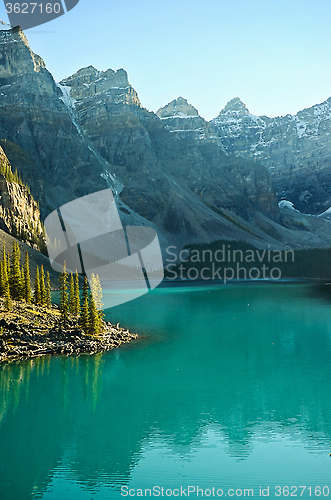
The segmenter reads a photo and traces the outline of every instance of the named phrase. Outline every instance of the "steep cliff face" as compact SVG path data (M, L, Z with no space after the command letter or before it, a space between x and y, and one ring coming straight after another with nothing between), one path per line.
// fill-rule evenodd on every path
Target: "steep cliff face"
M227 103L216 118L207 123L198 114L196 109L190 105L188 110L186 100L181 98L171 102L156 113L166 124L166 128L179 138L186 140L193 139L196 144L216 143L221 149L229 154L252 160L256 164L265 166L269 171L272 184L276 191L279 200L286 199L292 202L297 209L304 213L319 214L331 206L331 98L322 103L303 110L294 115L273 118L252 115L244 103L237 97ZM185 109L181 110L181 104Z
M210 133L217 137L227 152L249 158L267 167L271 174L273 184L277 192L279 199L286 199L292 202L297 209L306 213L319 214L331 206L331 97L325 102L299 112L295 116L287 115L283 117L270 118L263 116L255 116L249 113L248 108L237 97L229 103L210 124Z
M154 114L143 107L124 70L99 71L92 66L84 68L57 84L41 59L32 52L22 31L18 28L0 32L0 141L9 159L40 201L44 217L54 209L74 198L109 187L113 190L124 224L149 225L157 228L163 245L172 242L205 242L223 238L245 239L260 245L283 245L293 240L298 247L301 241L319 245L328 232L301 239L292 227L285 231L279 224L281 220L275 192L267 168L243 147L241 152L247 159L239 157L236 148L229 154L233 141L226 143L226 125L223 131L220 116L218 123L207 123L185 99L179 98ZM252 120L248 111L239 101L230 105L224 112L235 128L234 120Z
M178 183L200 197L211 207L219 209L228 209L249 220L254 218L256 209L275 219L280 218L275 195L266 171L250 162L235 159L231 162L215 142L213 150L208 150L198 144L193 144L188 139L195 140L207 124L198 114L197 110L187 103L186 99L179 98L157 112L157 116L142 107L136 93L128 81L127 75L124 70L100 72L90 66L62 81L61 86L70 95L73 117L84 136L93 147L107 162L115 176L122 181L121 198L127 205L144 217L167 230L178 225L169 224L169 219L174 217L173 202L169 205L169 193L173 193L173 197L180 196ZM197 232L192 227L192 220L185 222L186 210L182 207L179 215L183 220L179 227L190 228L193 235ZM178 125L183 135L178 135ZM170 183L173 178L177 183Z
M174 137L189 145L191 150L197 150L203 158L202 169L190 169L176 174L176 176L183 174L187 183L191 178L192 174L201 180L200 190L192 184L187 184L191 189L198 193L208 204L218 209L224 208L232 211L248 220L253 220L256 209L277 222L280 218L275 191L271 183L270 175L264 167L226 153L219 138L215 135L212 127L199 115L197 110L184 99L180 97L164 107L159 109L157 113L165 127Z
M70 97L74 99L86 100L87 108L89 103L87 99L95 99L98 95L101 101L106 101L110 104L124 104L141 106L137 93L129 83L127 73L123 68L116 71L109 69L105 71L99 71L92 66L80 70L72 76L60 83L66 83L70 88Z
M11 174L11 166L2 148L0 146L0 165L1 169L0 178L0 229L29 243L36 248L44 241L43 230L42 224L40 218L40 212L37 204L30 193L28 188L20 183L13 180L8 180L9 174Z
M0 32L0 137L19 146L29 158L28 164L18 161L8 153L13 169L17 167L21 176L29 185L33 194L40 200L44 215L51 208L76 197L98 189L108 187L105 181L100 175L105 169L87 146L71 119L62 98L62 92L56 85L51 74L47 70L42 59L31 51L24 33L19 27L10 30ZM41 190L40 179L43 185ZM90 175L92 170L95 175Z
M208 129L208 123L199 115L198 111L195 107L188 103L186 99L179 97L160 109L156 113L158 117L162 120L165 127L178 138L186 140L198 140L202 139L209 140L211 139Z

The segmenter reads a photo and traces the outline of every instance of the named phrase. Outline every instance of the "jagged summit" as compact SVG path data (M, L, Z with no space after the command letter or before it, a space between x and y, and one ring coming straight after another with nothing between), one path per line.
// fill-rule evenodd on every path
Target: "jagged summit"
M127 72L121 68L116 71L109 69L102 71L97 70L93 65L81 69L59 83L62 85L70 87L70 97L78 100L89 97L99 96L104 101L119 103L128 103L126 104L141 106L137 93L129 83Z
M98 81L102 79L108 79L108 81L113 81L113 83L124 86L129 85L127 72L121 68L116 71L109 69L105 71L101 71L97 70L94 66L90 65L86 67L79 70L75 73L64 80L69 86L71 81L82 85L83 85Z
M250 114L248 109L244 103L243 103L239 97L235 97L228 102L224 108L220 111L219 115L225 114L228 113L233 113L242 115L245 114Z
M0 28L0 47L1 53L0 78L16 75L24 75L25 73L38 72L42 69L46 68L45 64L41 57L36 54L30 49L28 41L20 26L11 27L2 21Z
M178 97L178 98L172 101L163 107L159 109L156 113L159 118L164 119L173 117L180 118L184 118L199 117L198 111L195 107L188 103L187 99L182 97Z

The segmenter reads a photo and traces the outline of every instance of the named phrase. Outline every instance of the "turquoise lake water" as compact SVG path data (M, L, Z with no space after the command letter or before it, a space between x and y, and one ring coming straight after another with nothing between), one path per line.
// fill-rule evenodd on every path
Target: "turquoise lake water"
M107 318L140 334L140 339L110 352L94 356L43 358L0 367L1 382L0 417L0 499L93 500L136 498L140 490L149 497L149 492L165 497L176 496L196 498L196 489L200 487L199 496L229 497L278 498L293 496L304 498L331 497L331 332L331 300L326 288L304 284L254 284L212 287L160 288L138 299L107 311Z

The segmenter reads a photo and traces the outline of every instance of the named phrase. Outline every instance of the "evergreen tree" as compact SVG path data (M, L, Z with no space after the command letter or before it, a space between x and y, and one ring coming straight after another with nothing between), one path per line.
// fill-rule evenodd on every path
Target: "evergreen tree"
M5 306L6 310L10 311L12 307L12 302L11 298L10 291L9 281L7 279L6 283L5 292Z
M5 287L6 281L4 275L4 265L2 260L0 263L0 295L3 296L5 292Z
M96 308L96 309L101 310L103 305L102 298L102 290L99 278L99 276L92 273L90 281L90 286L91 292L93 295L94 300Z
M100 332L101 328L101 322L96 306L94 298L92 293L91 292L89 299L89 318L88 327L89 333L96 335Z
M102 289L98 275L93 274L91 275L90 284L91 291L94 300L95 306L98 312L100 327L101 329L102 321L104 314L102 308L103 307L102 296Z
M25 298L24 294L25 284L25 278L24 269L24 265L21 265L20 268L20 273L21 277L20 282L19 299L21 301L23 301Z
M5 245L3 242L3 258L1 262L0 275L0 289L1 295L4 295L5 293L6 281L8 280L7 271L7 262L5 249Z
M10 278L10 255L8 251L6 261L7 273L8 281Z
M79 320L79 324L84 331L87 332L89 327L89 297L88 284L87 277L85 276L82 295L82 304L80 316Z
M46 301L45 305L48 307L51 307L51 296L50 279L50 275L48 271L47 270L46 281Z
M13 245L12 255L10 261L10 276L9 280L10 286L11 297L18 300L20 299L21 289L21 280L20 257L20 249L18 244L14 240Z
M29 259L29 255L27 251L26 252L25 256L24 269L24 290L23 288L24 300L28 303L32 302L31 301L31 289L30 274Z
M79 316L80 312L80 300L79 281L79 276L77 271L76 269L75 276L74 293L75 297L74 306L74 314L75 316Z
M46 303L46 296L45 281L45 277L43 265L42 264L40 270L39 283L40 297L40 301L41 305L45 305Z
M69 308L70 314L75 314L75 295L74 278L72 272L70 275L70 279L69 298Z
M36 272L34 283L34 293L33 300L36 305L40 304L40 283L39 272L39 268L37 265Z
M59 278L60 288L60 304L61 320L65 323L67 322L68 318L69 309L68 290L68 275L66 271L66 262L64 262L63 270Z

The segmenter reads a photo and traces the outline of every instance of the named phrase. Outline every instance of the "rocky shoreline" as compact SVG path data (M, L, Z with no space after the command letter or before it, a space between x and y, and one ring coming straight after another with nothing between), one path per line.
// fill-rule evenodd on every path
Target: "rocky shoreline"
M0 363L15 361L32 357L51 355L70 355L91 354L110 350L137 338L137 334L130 333L127 329L112 325L110 322L104 322L104 329L102 333L96 336L87 334L80 328L76 317L70 317L65 327L61 324L58 306L53 304L51 308L46 308L19 302L13 302L13 309L9 312L4 311L4 300L0 298Z

